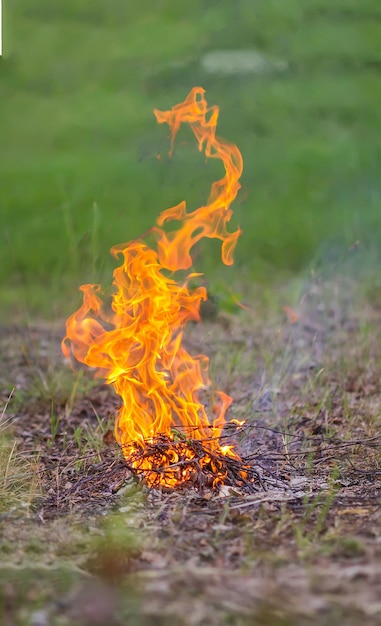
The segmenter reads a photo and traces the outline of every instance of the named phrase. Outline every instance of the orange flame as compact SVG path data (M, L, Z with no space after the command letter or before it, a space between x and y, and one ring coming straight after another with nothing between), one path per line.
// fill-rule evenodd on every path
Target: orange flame
M206 450L238 458L230 446L220 447L218 442L224 423L225 412L233 400L221 391L215 392L212 425L200 398L200 391L210 384L207 375L208 359L202 355L192 357L182 344L184 328L189 321L200 321L200 303L207 298L205 287L189 288L189 279L200 275L190 272L184 282L177 282L172 273L192 266L191 249L203 236L222 240L222 261L228 265L233 263L233 253L240 231L228 232L227 226L232 214L230 207L240 187L239 180L243 167L241 154L236 146L216 137L216 129L219 109L215 106L208 107L202 87L195 87L184 101L166 112L154 111L158 123L168 123L171 129L171 154L175 137L183 121L189 124L198 142L199 151L204 150L207 157L221 159L225 169L225 176L213 184L208 204L188 213L185 202L164 211L157 219L157 225L150 230L157 244L151 247L142 239L112 248L111 252L116 257L122 256L123 262L114 272L114 291L109 302L98 285L82 285L83 304L67 321L62 348L65 355L96 369L97 375L104 377L122 399L115 426L115 435L127 460L137 471L144 472L147 485L177 486L189 480L193 468L182 460L194 458L194 451L186 446L186 437L206 443ZM164 437L173 444L161 454L137 455L137 451L145 451L148 445ZM217 463L206 454L203 460L215 473L215 482L222 481L224 476ZM161 227L173 220L182 221L179 229L166 231ZM179 442L175 432L181 433Z

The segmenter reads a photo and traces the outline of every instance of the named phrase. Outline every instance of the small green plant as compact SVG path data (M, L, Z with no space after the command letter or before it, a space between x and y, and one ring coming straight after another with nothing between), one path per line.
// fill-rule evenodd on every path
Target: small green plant
M51 436L50 441L50 445L53 446L56 440L59 428L60 420L60 416L55 410L54 403L53 399L51 403L50 420L50 432Z
M364 556L366 552L364 541L354 536L328 536L322 547L324 553L334 557L345 558L349 559Z
M335 465L331 473L328 484L328 489L323 491L310 501L310 496L307 492L303 499L303 507L304 511L302 517L294 521L292 525L298 549L303 552L310 549L323 533L329 513L333 506L335 501L337 492L339 488L338 483L339 471L337 466ZM312 471L309 471L310 476Z
M111 584L115 583L120 584L124 576L128 575L131 571L131 564L133 560L140 552L142 548L142 537L136 530L133 520L139 518L139 507L141 495L132 491L132 495L127 500L129 504L122 509L123 513L115 513L108 516L104 522L101 535L93 542L93 548L87 564L90 571Z
M104 437L109 431L113 429L114 423L113 417L104 421L99 415L94 407L92 407L97 421L97 426L87 423L76 426L73 432L73 438L78 450L78 457L75 464L78 470L90 455L95 458L98 456L101 462L101 452L104 447Z

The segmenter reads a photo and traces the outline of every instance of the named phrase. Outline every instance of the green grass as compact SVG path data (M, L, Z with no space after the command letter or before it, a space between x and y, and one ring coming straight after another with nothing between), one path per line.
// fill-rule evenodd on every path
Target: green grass
M303 269L323 245L346 245L355 240L380 244L381 179L379 175L381 114L379 104L381 51L378 36L381 14L378 0L289 0L266 0L216 1L196 0L191 3L145 0L136 3L69 0L64 3L51 3L46 0L4 0L4 56L0 62L0 127L3 149L0 155L0 280L3 311L26 310L62 316L70 310L79 283L101 279L109 282L112 263L107 250L114 244L134 238L147 229L163 209L186 198L191 208L205 201L211 181L221 173L214 162L206 164L192 140L177 150L173 159L156 159L157 152L165 155L169 147L166 128L157 125L151 109L165 109L184 99L191 87L200 84L206 88L208 101L221 106L220 134L239 145L244 157L243 191L235 205L234 223L244 230L236 252L236 269L221 274L229 281L238 280L244 269L250 279L262 280ZM204 74L198 63L204 52L217 49L251 47L290 64L287 72L257 77L221 77ZM216 246L207 244L197 260L197 268L213 277L220 272ZM179 140L190 138L184 131Z

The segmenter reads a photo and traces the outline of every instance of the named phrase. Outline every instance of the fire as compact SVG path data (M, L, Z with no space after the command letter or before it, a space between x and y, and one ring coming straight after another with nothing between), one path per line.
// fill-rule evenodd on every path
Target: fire
M188 322L200 320L200 303L207 298L206 290L202 285L192 289L189 281L201 275L190 271L185 280L177 281L175 273L180 270L189 270L192 265L191 250L202 237L221 239L222 245L222 261L229 266L233 263L233 253L240 231L228 232L227 226L232 214L230 206L240 187L239 181L243 167L241 153L237 147L216 136L219 108L207 105L202 87L194 87L184 101L166 112L154 111L158 123L167 123L171 130L171 154L176 135L182 123L188 123L198 142L198 149L205 152L206 157L220 159L225 169L225 177L213 183L208 204L188 213L185 202L163 211L157 220L157 225L149 231L151 244L147 243L147 237L111 248L112 254L123 261L114 271L113 292L108 299L99 285L87 284L80 287L83 294L83 305L66 321L66 335L62 343L64 355L95 369L98 376L104 377L122 399L122 405L117 415L115 434L128 464L138 473L143 473L148 486L174 487L192 482L198 466L211 472L214 484L223 482L226 474L221 459L225 457L239 459L231 446L220 446L219 440L224 424L226 411L233 399L221 391L214 392L211 422L199 394L209 385L207 356L191 356L183 345L183 331ZM180 221L180 227L170 230L172 220Z

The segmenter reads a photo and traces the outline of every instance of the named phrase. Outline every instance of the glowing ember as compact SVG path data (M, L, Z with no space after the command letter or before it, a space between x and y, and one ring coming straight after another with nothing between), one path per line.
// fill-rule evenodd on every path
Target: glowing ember
M155 244L151 247L142 239L111 248L112 255L123 258L123 263L114 272L114 291L110 299L104 296L99 285L82 285L83 304L67 321L62 348L65 355L93 368L112 385L122 400L115 427L116 438L130 467L143 474L149 486L175 487L191 482L200 468L211 474L214 485L224 481L226 476L223 459L239 460L230 446L220 446L219 441L226 411L233 400L222 391L214 393L212 424L200 399L200 391L209 385L207 373L208 359L204 355L192 357L183 346L183 329L189 321L200 321L199 304L207 297L205 287L189 288L189 280L200 275L190 272L184 282L176 282L173 272L189 269L192 265L191 249L203 236L222 240L222 261L228 265L233 264L232 256L240 231L228 232L227 226L232 214L230 207L240 187L239 180L243 167L241 154L236 146L215 136L219 108L207 106L203 88L195 87L183 102L166 112L154 111L157 121L170 125L172 145L182 122L189 124L198 142L198 147L208 157L220 159L225 167L225 176L213 184L208 204L188 213L184 202L163 212L150 232ZM162 228L174 219L182 224L174 231Z

